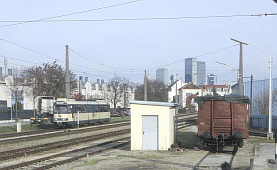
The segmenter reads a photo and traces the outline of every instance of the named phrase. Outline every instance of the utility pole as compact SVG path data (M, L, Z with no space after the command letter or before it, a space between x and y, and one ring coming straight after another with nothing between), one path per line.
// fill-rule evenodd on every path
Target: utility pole
M123 88L124 92L124 109L126 109L126 84L124 84L124 90Z
M272 67L273 59L271 55L270 60L270 80L269 84L270 82L269 87L269 129L267 137L268 140L272 140L273 139L272 124Z
M66 98L69 99L70 97L70 86L69 71L69 60L68 49L68 45L64 46L66 47L66 63L65 78L65 90Z
M144 84L144 101L147 101L147 80L146 69L145 71Z
M237 40L231 38L231 40L239 43L240 45L240 51L239 66L238 85L238 94L240 95L244 95L243 86L243 58L242 49L242 45L249 45L241 41Z
M253 76L251 73L251 82L250 87L251 85L250 90L250 114L252 114L252 101L253 95L252 97L252 92L253 88L252 90L253 82Z

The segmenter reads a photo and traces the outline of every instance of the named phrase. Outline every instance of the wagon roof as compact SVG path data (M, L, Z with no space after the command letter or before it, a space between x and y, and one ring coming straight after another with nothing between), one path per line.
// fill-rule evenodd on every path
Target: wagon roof
M218 96L214 95L208 95L206 96L200 96L195 98L197 99L195 99L198 104L207 101L215 100L216 101L225 101L235 103L249 103L249 98L247 96L233 95Z

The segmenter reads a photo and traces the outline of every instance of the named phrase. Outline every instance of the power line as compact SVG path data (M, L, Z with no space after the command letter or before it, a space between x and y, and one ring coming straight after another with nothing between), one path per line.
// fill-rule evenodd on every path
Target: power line
M88 59L76 52L70 48L68 49L70 50L74 53L78 55L86 60L88 60L94 63L104 66L115 69L117 68L115 68L101 63L95 62L97 61L93 61L89 59Z
M123 3L107 6L94 9L87 10L83 11L77 12L66 14L56 16L40 19L28 21L15 21L18 22L18 23L6 25L1 26L1 27L5 27L17 25L28 23L37 22L45 22L50 19L58 18L63 17L74 15L85 13L93 11L95 11L109 8L116 7L129 4L141 1L143 0L134 0L136 1L131 1ZM6 22L5 20L4 22Z
M228 49L239 45L240 44L235 44L237 45L234 45L227 47L217 50L203 54L196 56L194 57L196 58L200 57L214 53ZM178 63L183 62L186 60L184 59L182 60L181 60L171 63L164 65L158 66L160 67L155 67L148 70L151 70L167 66Z
M116 21L138 21L157 20L170 20L189 19L203 19L220 18L224 18L243 17L256 17L269 16L273 16L277 15L277 13L273 13L267 14L269 13L266 13L262 14L255 14L237 15L227 15L209 16L189 16L171 17L162 17L144 18L127 18L101 19L85 19L67 20L43 20L25 21L0 21L0 22L19 22L23 23L38 22L97 22ZM18 23L17 24L13 24L1 26L2 27L14 25L18 25Z
M35 64L39 64L40 63L31 62L33 61L28 61L24 60L11 57L5 56L1 56L3 57L15 60L23 62L31 63Z
M38 54L52 59L56 60L58 59L49 56L36 51L30 49L22 46L9 41L4 39L0 39L6 42L16 46L24 49L32 52Z

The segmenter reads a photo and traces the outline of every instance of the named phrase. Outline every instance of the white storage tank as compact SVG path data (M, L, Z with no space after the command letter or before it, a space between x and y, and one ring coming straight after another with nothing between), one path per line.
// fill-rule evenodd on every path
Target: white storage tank
M131 113L132 111L131 118L131 150L168 150L174 142L174 118L178 104L174 103L159 102L141 101L130 101Z

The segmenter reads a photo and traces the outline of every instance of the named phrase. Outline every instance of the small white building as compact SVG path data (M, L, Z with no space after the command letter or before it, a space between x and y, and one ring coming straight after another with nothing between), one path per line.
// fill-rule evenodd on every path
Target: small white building
M132 113L131 118L131 150L168 150L174 142L174 118L178 104L174 103L159 102L141 101L130 101L131 109Z
M229 95L233 92L232 91L231 86L227 85L205 85L203 91L203 96L208 95L214 95L216 94L220 96Z
M179 100L180 92L178 89L184 86L187 83L183 83L181 80L177 79L176 78L176 82L175 80L171 85L168 86L168 102L177 102L178 104ZM176 101L175 97L176 98L177 95L177 101Z
M179 104L182 108L187 107L187 98L192 95L201 96L202 96L202 93L203 89L201 87L197 86L192 83L190 83L183 86L183 87L178 90L180 91L179 94L180 94L179 99Z

